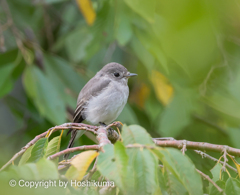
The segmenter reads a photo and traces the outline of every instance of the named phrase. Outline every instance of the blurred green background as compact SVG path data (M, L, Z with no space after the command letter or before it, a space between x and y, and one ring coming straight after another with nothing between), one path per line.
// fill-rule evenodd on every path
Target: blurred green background
M240 148L240 65L240 1L236 0L223 1L210 0L172 0L168 1L160 0L77 0L0 0L0 11L0 143L0 165L4 164L12 155L37 135L56 125L71 121L78 94L81 89L90 78L106 64L113 61L123 64L129 71L137 73L138 77L129 80L130 92L129 100L118 120L129 125L138 124L144 127L154 137L169 136L179 139L208 142L218 144L224 144ZM212 168L213 162L200 162L201 156L190 155L198 167ZM77 141L75 145L92 144L95 138L90 134L86 134ZM68 141L70 137L63 136L62 149L66 148Z

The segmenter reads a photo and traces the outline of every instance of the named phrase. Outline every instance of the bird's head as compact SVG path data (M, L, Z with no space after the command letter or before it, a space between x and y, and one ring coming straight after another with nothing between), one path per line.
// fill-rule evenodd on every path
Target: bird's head
M137 76L138 75L134 73L130 73L123 65L113 62L112 62L106 65L98 72L99 76L104 76L108 78L113 79L115 81L126 83L127 83L129 77Z

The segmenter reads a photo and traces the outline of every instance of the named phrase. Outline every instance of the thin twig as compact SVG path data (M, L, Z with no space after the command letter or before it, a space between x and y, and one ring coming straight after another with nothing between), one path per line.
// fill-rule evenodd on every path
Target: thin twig
M100 148L100 146L98 145L84 145L82 146L81 146L70 148L64 150L54 154L48 157L49 160L52 160L56 158L65 154L72 153L76 151L89 150L99 150Z
M205 157L209 159L215 161L213 162L218 162L223 165L225 163L222 161L218 161L220 160L211 156L206 153L199 150L194 150L194 152L197 152L195 153L202 155L200 156ZM227 167L237 173L238 173L237 169L236 169L227 163L226 162L226 167Z
M223 189L220 188L209 176L200 171L201 170L196 169L196 170L203 178L208 180L209 182L213 184L214 188L215 186L217 190L221 193L225 194L223 190Z
M187 150L186 147L186 140L183 140L182 145L182 149L181 150L183 154L184 156L186 151Z
M87 175L85 175L83 179L86 180L87 180L91 179L92 175L96 172L97 168L97 163L98 157L97 157L94 164L92 169L89 171Z
M224 146L223 151L223 160L224 158L222 169L224 171L226 171L226 166L228 159L227 158L228 150L228 146Z

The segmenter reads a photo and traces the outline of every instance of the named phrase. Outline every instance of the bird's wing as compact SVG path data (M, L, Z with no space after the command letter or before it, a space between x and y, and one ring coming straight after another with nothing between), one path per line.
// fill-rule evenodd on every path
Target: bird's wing
M107 79L103 77L97 75L90 80L88 82L82 89L79 94L77 104L77 106L74 113L73 120L75 122L81 122L84 120L83 111L85 106L88 101L92 96L96 96L109 85L110 81L110 79Z

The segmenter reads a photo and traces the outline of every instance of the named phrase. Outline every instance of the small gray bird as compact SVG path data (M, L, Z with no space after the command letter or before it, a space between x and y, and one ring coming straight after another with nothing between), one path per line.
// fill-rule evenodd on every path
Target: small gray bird
M114 121L119 115L123 109L127 101L129 94L129 88L127 84L129 77L135 76L138 74L130 73L123 65L113 62L106 65L91 79L88 82L82 89L79 94L77 102L77 106L73 118L73 123L81 123L84 119L94 125L98 124L103 125L107 125ZM67 133L71 133L71 138L67 148L73 147L75 137L76 137L78 131L73 129L72 129ZM69 154L65 154L64 159L68 158ZM84 134L85 131L81 131L81 135Z

